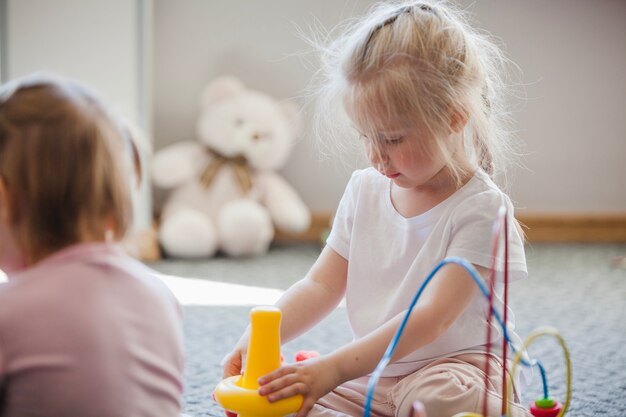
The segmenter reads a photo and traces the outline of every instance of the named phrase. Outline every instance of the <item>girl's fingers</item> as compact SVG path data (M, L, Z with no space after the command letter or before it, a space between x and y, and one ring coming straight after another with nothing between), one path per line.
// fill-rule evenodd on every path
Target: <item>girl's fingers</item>
M276 392L289 386L301 382L296 373L291 373L269 382L261 386L258 391L260 395L268 395L274 392Z
M223 374L223 378L226 378L231 376L240 374L241 372L241 368L238 363L229 363L224 367Z
M271 393L267 395L268 401L272 403L280 400L286 398L301 394L303 395L307 393L306 385L301 382L297 382L299 383L292 384Z
M241 352L237 351L234 351L224 357L221 364L223 368L223 379L231 376L240 374L242 369L243 362L245 358Z
M258 379L258 383L261 385L265 385L272 381L282 377L286 375L291 374L295 372L295 368L291 366L282 366L270 373L263 376Z

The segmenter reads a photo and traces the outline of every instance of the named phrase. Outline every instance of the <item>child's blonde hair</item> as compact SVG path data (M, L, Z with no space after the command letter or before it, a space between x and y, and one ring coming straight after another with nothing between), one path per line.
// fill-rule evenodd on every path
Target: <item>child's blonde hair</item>
M507 115L503 108L501 91L504 85L501 75L505 69L506 61L498 47L486 36L470 26L463 13L442 1L431 4L420 1L386 2L375 5L366 17L349 21L335 41L323 48L322 89L318 105L318 125L330 129L330 137L336 137L339 132L334 115L346 107L351 108L350 117L369 134L374 134L374 123L384 120L409 122L410 127L426 128L436 140L434 144L443 154L454 177L459 183L468 173L468 168L456 164L449 140L463 140L465 150L471 161L492 176L502 170L511 153L506 128ZM456 133L449 128L460 121L466 124L464 129Z
M65 247L84 240L104 240L107 234L118 240L124 235L132 220L132 209L127 167L130 144L118 122L108 111L94 93L78 83L49 76L27 76L5 85L0 90L0 173L8 198L9 221L17 242L27 259L36 260Z

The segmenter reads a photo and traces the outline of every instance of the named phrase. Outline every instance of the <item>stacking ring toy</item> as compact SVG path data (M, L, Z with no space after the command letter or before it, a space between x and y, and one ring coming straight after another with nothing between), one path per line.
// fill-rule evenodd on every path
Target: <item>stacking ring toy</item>
M253 308L250 313L251 325L251 332L248 347L247 358L243 374L230 377L223 380L218 384L214 392L214 399L225 409L236 413L241 417L282 417L295 412L299 410L303 402L303 397L298 395L270 403L266 397L258 394L258 378L280 367L280 331L281 311L275 307L264 306Z

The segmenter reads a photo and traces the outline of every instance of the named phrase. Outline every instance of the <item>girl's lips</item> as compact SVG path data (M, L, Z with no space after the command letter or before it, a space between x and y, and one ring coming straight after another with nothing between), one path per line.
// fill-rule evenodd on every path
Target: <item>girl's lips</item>
M384 167L380 166L376 166L376 168L379 172L380 174L385 176L391 179L398 178L396 177L400 176L400 173L391 171L387 171Z

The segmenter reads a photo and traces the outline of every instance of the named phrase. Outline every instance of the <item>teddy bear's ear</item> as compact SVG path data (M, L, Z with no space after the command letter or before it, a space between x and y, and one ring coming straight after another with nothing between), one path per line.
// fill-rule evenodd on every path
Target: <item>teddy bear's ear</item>
M214 80L204 89L201 100L201 105L205 107L212 104L240 93L244 88L243 83L238 79L232 76L222 76Z
M286 100L279 103L281 110L289 122L291 132L294 137L300 134L302 130L303 126L303 120L300 108L297 104L291 101Z

